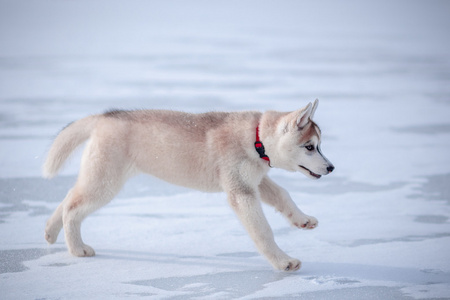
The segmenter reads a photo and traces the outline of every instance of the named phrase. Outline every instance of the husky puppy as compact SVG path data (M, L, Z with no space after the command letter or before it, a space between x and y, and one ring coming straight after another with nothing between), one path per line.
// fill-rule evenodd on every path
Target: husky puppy
M110 202L130 177L140 172L147 173L174 184L209 192L225 191L228 201L255 244L258 251L265 256L276 270L297 271L301 265L300 261L287 255L275 243L272 231L262 211L261 201L272 206L287 218L292 225L304 229L314 229L318 224L317 219L301 212L286 191L266 176L271 167L281 168L290 171L298 171L315 180L333 171L334 167L320 151L321 131L312 119L318 105L318 99L297 111L287 113L271 111L264 112L214 112L198 114L159 110L113 111L87 117L70 124L59 133L50 149L44 167L44 177L50 178L55 176L69 156L80 144L89 139L82 157L80 172L76 183L48 221L45 230L45 238L51 244L55 242L60 231L63 227L68 250L75 256L94 256L94 250L83 242L80 231L81 223L86 216Z

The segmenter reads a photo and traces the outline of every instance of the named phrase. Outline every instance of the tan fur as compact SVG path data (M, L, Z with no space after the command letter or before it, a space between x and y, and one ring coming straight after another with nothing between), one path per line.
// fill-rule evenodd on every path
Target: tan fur
M317 227L317 220L299 210L286 191L267 178L268 163L260 158L254 147L256 127L259 126L260 136L273 166L292 171L300 171L312 178L332 172L332 165L319 152L313 153L304 149L303 143L307 141L320 148L320 130L311 120L317 106L317 99L314 104L292 113L268 112L237 112L233 113L217 112L197 114L157 110L125 111L113 111L100 115L91 116L73 123L60 132L51 148L44 166L44 176L53 177L73 151L83 142L90 139L83 154L79 176L77 181L47 223L45 237L49 243L54 243L63 226L69 251L75 256L91 256L95 254L94 250L82 241L80 230L82 220L91 213L109 202L119 191L128 178L140 172L147 173L175 184L208 192L225 191L228 196L228 201L253 240L257 248L276 269L293 271L300 268L300 262L284 253L276 244L270 227L265 218L259 200L275 207L296 227L310 229Z

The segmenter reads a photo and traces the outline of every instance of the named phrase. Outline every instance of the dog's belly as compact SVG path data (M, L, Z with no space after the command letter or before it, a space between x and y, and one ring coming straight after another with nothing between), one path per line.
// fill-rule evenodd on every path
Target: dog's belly
M140 171L154 176L158 178L173 184L206 192L221 192L222 190L218 174L211 173L210 170L202 170L203 168L198 167L187 169L182 166L175 166L172 164L161 164L156 162L150 166L148 165L141 165L137 167Z

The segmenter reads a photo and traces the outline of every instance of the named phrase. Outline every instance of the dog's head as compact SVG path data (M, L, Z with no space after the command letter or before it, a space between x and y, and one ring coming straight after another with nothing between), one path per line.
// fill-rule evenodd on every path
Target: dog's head
M269 154L274 166L282 168L291 171L299 171L313 179L319 179L322 175L326 175L330 173L334 170L334 166L322 153L320 148L321 142L321 132L317 124L312 121L313 117L318 105L318 99L316 99L313 104L310 103L302 109L287 114L281 117L277 123L275 140L272 144L273 152Z

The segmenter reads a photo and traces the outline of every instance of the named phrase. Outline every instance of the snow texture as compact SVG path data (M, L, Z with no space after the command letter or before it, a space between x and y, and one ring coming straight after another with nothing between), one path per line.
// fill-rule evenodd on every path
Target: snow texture
M113 1L0 0L0 283L1 299L104 299L127 298L176 299L450 299L450 34L449 1ZM44 239L44 224L75 180L81 154L77 153L59 177L50 181L40 178L42 161L54 136L70 121L113 108L153 108L189 111L294 110L319 97L321 102L315 117L323 132L322 150L337 168L334 173L315 182L298 173L271 170L271 177L288 190L302 210L320 219L319 228L309 232L289 227L284 219L268 207L264 208L281 249L303 261L302 269L294 273L277 272L259 255L226 202L224 194L208 194L181 188L141 175L129 181L121 193L110 204L87 218L82 227L84 240L96 250L95 258L77 258L69 256L61 233L56 244L48 247Z

